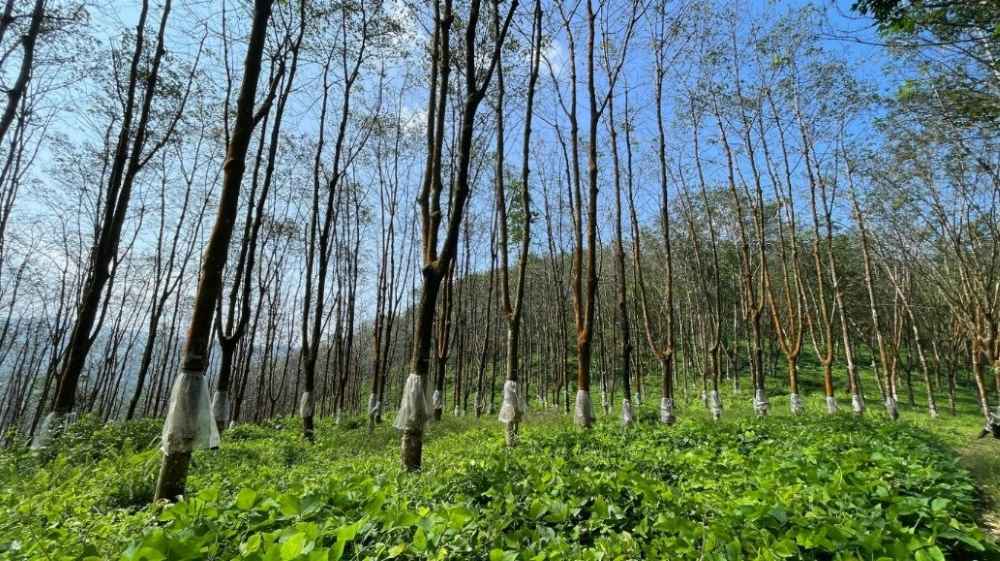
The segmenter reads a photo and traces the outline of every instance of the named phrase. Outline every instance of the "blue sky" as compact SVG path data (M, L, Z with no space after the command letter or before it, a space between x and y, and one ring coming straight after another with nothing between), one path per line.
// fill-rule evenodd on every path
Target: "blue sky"
M743 0L747 21L768 22L808 5L817 7L824 17L822 44L829 52L848 63L855 76L884 94L891 94L898 80L886 49L871 44L879 41L870 19L858 16L850 11L851 0ZM636 138L637 181L639 209L647 223L655 216L658 203L655 189L649 180L655 177L655 168L649 165L654 132L651 79L652 73L648 44L648 30L640 23L623 80L631 88L630 105L640 110ZM219 0L175 0L168 31L168 47L176 53L192 53L206 30L213 38L219 30L221 7ZM300 72L297 99L290 108L285 127L287 131L311 134L316 131L318 110L314 98L318 96L319 75L314 64L304 66ZM113 0L92 11L92 30L107 46L124 29L133 30L138 16L138 1ZM485 180L475 194L470 212L479 218L475 228L478 268L485 268L489 235L489 215L493 203L488 181L492 172L484 171ZM94 123L84 112L66 111L56 123L55 129L77 142L100 139L100 123ZM534 142L552 157L555 153L554 134L544 121L560 117L550 94L543 91L540 95ZM507 163L515 172L519 165L522 108L511 106L507 126ZM418 122L426 104L426 91L416 86L402 100L404 110ZM604 188L601 203L601 239L606 242L610 240L610 190ZM870 119L864 117L855 122L853 132L862 137L870 132ZM537 221L534 250L540 252L544 249L544 223ZM565 40L557 35L549 55L565 57ZM536 174L547 167L552 175L560 173L558 158L544 165L534 164ZM539 87L550 92L552 83L543 63ZM242 57L241 49L235 47L229 58L237 73ZM248 3L238 0L227 0L228 11L245 10ZM601 168L601 183L606 186L610 184L610 163ZM224 70L216 62L214 67L202 66L220 81ZM246 32L231 21L228 34L241 38ZM150 26L158 21L160 1L154 1L154 10L150 16ZM50 167L43 157L38 170L43 180ZM710 178L721 182L721 167L710 169ZM586 109L581 88L581 126L586 123ZM487 101L480 108L481 115L493 112ZM535 192L536 211L541 208L541 194ZM412 174L419 174L421 167L417 165L410 168ZM532 2L522 0L522 9L527 10ZM615 107L620 111L624 101L619 97ZM418 32L410 37L417 42L423 35ZM600 134L606 139L606 130L602 123ZM413 184L420 178L410 176L408 183ZM671 142L683 142L687 139L672 139ZM578 47L582 54L583 36ZM462 79L453 73L454 81ZM217 53L211 60L218 61Z

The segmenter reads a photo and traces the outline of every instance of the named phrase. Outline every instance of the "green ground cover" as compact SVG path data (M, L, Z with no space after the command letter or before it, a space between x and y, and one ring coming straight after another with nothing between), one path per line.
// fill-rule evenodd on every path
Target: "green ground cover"
M505 449L499 423L492 419L452 418L431 425L425 453L425 470L418 475L399 473L397 434L386 423L369 436L362 422L320 423L316 445L304 445L295 419L261 426L244 425L227 432L221 450L195 454L187 500L173 506L148 506L158 463L158 421L149 420L102 427L86 419L73 426L54 449L39 457L20 447L0 452L0 559L105 559L154 560L217 559L290 560L487 559L491 561L673 559L1000 559L1000 549L990 531L1000 499L1000 441L972 440L981 423L970 400L959 402L959 415L929 420L921 405L905 406L900 423L885 422L876 402L862 420L845 411L829 418L819 393L808 393L804 417L789 417L787 398L774 393L770 418L754 419L746 395L726 395L724 420L715 424L696 400L681 406L678 425L661 427L650 402L640 406L638 424L625 431L615 417L603 417L593 431L581 432L555 411L533 411L518 449Z

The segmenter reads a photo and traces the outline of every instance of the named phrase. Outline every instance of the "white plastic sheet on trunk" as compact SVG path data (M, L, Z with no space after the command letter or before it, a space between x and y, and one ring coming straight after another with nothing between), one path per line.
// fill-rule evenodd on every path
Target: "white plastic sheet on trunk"
M768 414L769 404L766 393L763 389L756 389L753 401L753 406L755 413L759 416L764 416Z
M578 425L585 426L589 425L593 418L592 405L591 399L588 391L582 390L578 390L575 403L574 422Z
M211 406L213 418L216 421L217 425L226 426L230 420L231 410L230 402L228 398L228 392L224 390L215 391L212 401Z
M434 390L432 398L432 405L434 410L443 409L443 402L441 392L438 390Z
M399 430L411 432L422 432L430 413L431 408L427 401L423 378L412 372L407 378L403 390L400 407L394 425Z
M897 410L896 399L893 397L886 397L885 404L886 410L889 415L894 418L898 415Z
M381 403L377 400L376 396L373 392L369 397L368 406L368 414L373 416L379 414Z
M800 395L796 393L790 393L790 408L793 415L798 415L802 413L803 409L803 405L802 400Z
M984 432L983 437L988 432L992 433L996 438L1000 438L1000 406L998 406L994 412L990 413L984 428Z
M856 394L852 394L852 409L855 414L862 414L864 411L864 403L862 398L860 394L854 393Z
M44 417L33 438L30 448L33 450L42 450L46 448L51 444L53 437L56 433L60 432L66 421L65 416L57 414L56 412L50 412Z
M433 383L424 383L423 386L423 396L425 404L425 408L429 416L433 409L433 404L432 393L435 391Z
M524 414L523 405L523 401L516 381L508 380L504 382L503 391L503 398L498 417L500 422L506 424L520 422Z
M305 418L314 416L315 408L315 403L311 392L307 391L301 395L299 410L300 417Z
M212 415L207 380L203 373L181 370L173 385L162 435L161 448L164 454L189 453L196 449L217 448L220 441L218 430Z
M624 399L622 405L622 418L624 426L628 426L634 421L633 413L630 401L628 399Z
M721 417L722 411L722 406L720 397L717 391L714 390L710 392L709 399L709 407L714 420L715 419L717 420Z
M838 405L835 397L831 396L826 396L827 413L832 414L837 413L838 409Z
M661 398L660 407L660 421L663 423L671 423L674 419L673 411L674 407L674 400L670 398Z

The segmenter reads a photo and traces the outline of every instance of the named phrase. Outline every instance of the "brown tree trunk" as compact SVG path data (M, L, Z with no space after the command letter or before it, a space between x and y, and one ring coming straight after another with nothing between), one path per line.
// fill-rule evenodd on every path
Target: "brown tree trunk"
M615 304L619 335L621 339L620 354L624 399L622 405L622 417L625 427L633 422L631 377L632 371L632 345L630 320L627 305L627 293L622 225L622 197L621 174L618 147L617 131L612 94L608 103L608 114L615 196L615 208L613 254L616 285ZM627 113L627 93L626 95L626 115Z
M505 424L506 443L509 448L515 446L518 439L518 429L524 415L523 406L527 391L526 384L521 384L518 370L519 348L526 275L531 231L531 204L529 183L530 171L530 144L534 99L539 70L542 45L541 10L540 0L535 0L532 19L531 50L521 162L520 193L523 216L518 263L518 276L513 299L511 299L508 248L509 244L507 206L504 175L503 99L504 91L503 68L501 63L497 68L498 98L496 110L497 126L496 197L498 218L501 291L503 311L507 323L506 340L507 351L503 402L499 415L500 421ZM498 4L494 3L494 25L496 29L499 24Z
M246 164L246 156L255 124L254 109L258 80L261 69L268 22L274 0L255 0L253 18L244 65L244 76L237 103L235 119L225 161L222 191L216 221L205 250L190 328L187 335L179 381L186 375L199 380L205 375L212 329L214 309L222 288L223 273L238 210L239 195ZM199 436L185 431L171 433L171 423L185 421L181 419L173 419L168 415L164 446L165 450L155 492L155 500L177 500L184 492L187 470L195 440ZM176 410L182 413L194 413L196 405L194 392L178 393L185 402Z
M883 336L881 320L876 303L871 254L867 230L857 197L852 184L850 190L855 217L859 225L864 265L864 278L874 333L877 343L879 362L886 375L886 383L884 399L888 416L893 420L898 419L898 410L896 402L896 387L893 369L889 364L888 352ZM848 176L850 182L851 175L849 169Z
M440 201L442 190L441 163L443 148L444 123L450 66L450 51L449 36L454 17L451 0L444 0L444 10L441 14L441 0L434 0L434 31L432 41L431 93L428 114L428 156L419 201L421 215L423 250L422 285L414 329L414 341L411 365L412 371L407 381L396 426L402 431L401 446L401 460L404 470L413 471L421 467L423 431L427 414L424 385L429 369L432 333L440 283L451 268L457 246L460 227L470 190L469 170L472 153L475 116L497 65L510 23L517 6L517 0L513 0L499 33L494 39L493 51L486 72L476 72L476 49L481 0L472 0L465 24L464 54L465 96L462 108L454 190L444 241L439 254L438 239L442 215ZM477 83L477 75L482 75L482 84Z
M35 0L28 29L21 39L22 53L21 65L17 76L13 83L6 92L8 98L4 111L0 117L0 143L1 145L15 117L22 98L26 92L33 68L35 47L42 28L42 22L45 16L45 0ZM4 17L4 24L5 28L9 17L13 2L8 2ZM155 83L156 78L155 69L151 79ZM169 12L169 2L164 10ZM149 88L147 92L153 92Z
M136 30L136 36L125 96L122 119L110 167L109 179L103 194L104 201L97 238L90 252L89 268L79 302L78 313L61 365L53 409L34 444L39 447L44 446L50 431L75 405L80 376L94 341L94 328L103 320L103 311L99 314L104 292L113 276L118 257L120 239L134 183L139 172L152 153L144 154L146 132L159 74L159 66L166 51L164 44L165 29L171 6L170 0L165 3L161 17L152 62L147 75L141 75L140 65L145 55L145 36L148 0L144 0ZM133 129L133 123L138 90L141 83L145 83L139 116ZM152 151L162 147L169 135L169 129L166 136Z

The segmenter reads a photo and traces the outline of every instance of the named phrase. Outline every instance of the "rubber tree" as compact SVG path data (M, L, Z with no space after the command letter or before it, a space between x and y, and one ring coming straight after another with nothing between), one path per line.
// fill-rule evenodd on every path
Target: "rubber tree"
M372 432L376 423L381 422L382 396L386 382L393 325L395 321L395 304L399 301L397 285L400 274L396 248L397 211L400 199L400 155L403 133L402 113L403 103L401 95L397 107L390 122L383 122L383 127L376 131L375 153L378 177L380 241L378 274L376 285L376 306L373 324L371 392L368 403L368 431Z
M627 121L625 129L628 164L628 203L633 242L633 261L637 291L642 315L644 331L648 346L660 364L661 372L659 418L661 423L669 425L676 421L674 410L674 371L676 334L674 304L674 266L670 208L671 201L668 183L668 167L666 149L666 133L663 111L663 85L666 76L670 21L666 11L666 3L661 1L654 6L654 18L651 35L654 57L654 98L656 109L657 137L657 155L660 203L659 215L664 253L663 302L662 306L665 319L660 338L655 334L643 266L640 230L635 207L632 167L632 125Z
M485 372L488 361L488 353L490 349L490 333L493 325L494 297L496 285L498 253L497 240L497 220L495 216L491 226L489 245L490 250L490 265L487 294L484 303L485 310L481 341L478 354L477 386L475 404L476 418L481 417L485 409L492 399L492 395L486 397L485 386Z
M587 132L587 197L584 203L579 171L574 173L574 224L573 285L574 316L577 333L577 391L574 420L576 424L584 428L590 428L594 421L590 391L590 377L598 276L597 255L599 251L597 236L597 206L599 186L598 151L598 125L613 93L615 85L623 67L629 43L633 36L642 8L637 2L630 3L630 11L624 27L624 39L617 51L617 60L609 65L606 93L598 94L596 82L595 50L597 12L592 1L587 0L585 20L587 30L586 61L586 101L589 112ZM571 133L574 144L574 170L580 169L576 159L576 115L574 106L571 116ZM575 68L574 64L574 83L571 105L576 105ZM609 38L605 35L602 42L603 48L610 49ZM570 28L570 18L564 17L565 27ZM586 206L586 221L583 211Z
M614 94L609 96L608 111L608 127L611 144L615 208L613 227L614 234L613 245L613 263L615 279L615 313L620 340L620 353L623 395L622 410L622 422L627 427L633 422L631 377L632 357L632 341L631 324L627 305L628 297L622 222L622 175L618 144L618 132L614 106ZM628 111L626 86L626 118Z
M33 446L44 447L65 416L74 409L80 379L89 353L96 339L96 332L104 318L102 303L119 261L120 239L137 177L148 161L167 143L183 109L183 103L158 140L148 145L148 127L157 93L160 66L166 52L164 38L171 7L170 0L164 4L151 58L147 43L147 19L149 15L149 1L144 0L139 14L129 68L122 98L120 122L116 140L111 148L108 178L101 195L103 203L77 310L77 315L59 367L57 388L51 411L36 436Z
M504 93L503 64L498 65L498 95L496 107L497 130L496 193L497 220L499 232L500 281L503 312L507 325L504 395L498 419L505 424L506 444L511 447L517 444L518 428L524 416L523 405L526 389L519 385L518 359L526 276L531 235L530 160L530 144L535 93L539 71L542 46L542 13L540 0L535 0L533 8L529 60L529 73L525 104L525 118L522 143L520 185L521 209L523 214L517 271L517 281L512 299L510 287L508 205L505 183L503 121L503 97ZM494 21L499 22L499 17L494 16Z
M795 116L798 121L802 142L801 152L805 161L809 188L809 207L812 220L812 232L811 253L815 287L812 291L811 304L805 308L807 322L813 349L823 369L823 385L828 414L834 414L838 411L833 382L833 368L836 338L833 321L838 300L835 294L832 299L825 281L828 275L833 283L832 290L834 294L840 289L837 273L832 267L833 252L827 251L828 260L824 260L823 248L833 241L827 239L821 223L819 209L822 204L824 219L829 220L830 216L826 212L830 205L827 183L820 169L812 147L812 129L806 122L800 109L796 106ZM852 403L858 402L856 384L856 368L848 374ZM851 355L848 359L853 369L853 355L851 349L845 352ZM780 120L772 104L775 122Z
M722 288L719 252L719 226L710 197L704 170L700 134L701 121L699 103L691 96L691 110L693 151L699 191L707 225L710 256L702 248L694 217L694 206L685 186L682 199L686 201L686 217L697 264L698 284L705 314L692 319L692 325L696 322L702 325L704 356L702 399L715 420L721 418L723 407L719 392L721 332L722 328ZM741 214L739 220L741 233L744 227ZM708 390L709 382L712 389Z
M889 367L889 355L888 346L884 338L882 320L876 300L874 282L874 268L869 234L856 191L853 184L853 173L848 167L849 190L855 219L858 225L864 262L864 279L868 300L868 305L874 334L877 344L879 362L886 374L885 395L885 408L890 419L894 420L898 419L897 397L895 373L895 369Z
M762 321L767 301L763 271L767 271L768 261L762 234L765 226L761 204L754 204L737 188L736 171L732 146L726 132L727 124L719 105L722 94L718 85L702 83L707 80L705 75L714 68L713 53L720 52L725 47L709 44L713 39L707 30L703 34L709 36L701 42L699 62L702 68L702 82L696 86L700 90L709 88L708 99L698 103L701 107L693 107L691 111L696 144L694 148L696 165L706 207L710 206L704 188L705 181L703 167L699 153L697 116L711 108L716 118L726 166L725 184L730 198L729 207L733 213L736 250L739 257L739 276L737 285L740 298L741 313L748 328L751 375L754 391L752 402L756 416L767 416L770 407L765 385L764 335ZM741 111L739 117L742 126L743 142L747 142L749 115ZM755 191L759 194L759 181L755 181ZM732 45L732 53L737 53L736 45ZM714 274L719 275L717 265ZM718 313L721 318L721 305Z
M137 373L135 374L136 382L125 417L127 421L136 415L147 377L153 361L161 320L171 298L180 287L195 250L196 240L203 224L208 205L208 198L203 199L196 208L191 210L193 181L186 180L180 211L173 229L167 229L167 190L166 158L162 158L164 162L163 178L159 196L160 209L158 234L153 262L152 297L144 346ZM194 231L186 242L182 236L182 229L188 222L188 212L194 210ZM204 124L200 131L203 135L205 131Z
M243 231L232 283L229 289L228 306L224 314L222 297L218 301L218 309L215 315L216 332L221 352L220 367L212 402L212 415L220 434L231 420L232 407L229 395L234 367L234 353L246 334L251 314L252 277L255 271L258 242L273 181L282 123L285 111L293 86L306 25L305 2L299 2L298 32L293 39L287 37L281 42L290 46L275 54L276 61L272 66L272 74L260 128L261 132L253 171L249 197L252 204L246 205ZM266 159L265 170L261 178L260 167ZM264 141L268 133L270 140ZM273 111L273 124L270 119Z
M202 260L199 280L194 300L194 308L181 359L181 371L174 383L164 429L162 449L163 455L153 500L176 500L184 493L186 478L192 452L195 448L212 446L218 438L209 408L207 383L205 379L216 303L222 290L223 276L239 206L239 199L251 137L261 115L255 113L256 96L263 60L268 27L274 0L254 0L253 16L243 68L243 79L238 96L223 171L223 181L215 223L208 240Z
M441 420L443 413L443 398L445 387L446 369L452 345L454 306L455 279L457 266L457 260L453 259L443 282L440 308L437 318L435 341L435 364L434 387L431 400L433 420L437 421Z
M764 99L770 99L771 85L765 82L757 84L745 95L741 70L744 64L734 29L730 29L736 102L740 126L739 133L751 174L751 183L742 181L744 198L749 206L755 233L763 295L769 310L776 341L786 359L789 384L789 402L792 415L800 415L803 409L798 387L798 363L802 348L805 320L805 302L794 199L792 193L793 181L782 121L774 114L784 165L783 177L774 172L766 135L760 126L765 116ZM766 264L767 251L764 188L753 136L753 122L758 122L760 145L779 208L777 214L778 237L777 242L781 273L780 294L776 289L770 270ZM720 121L720 132L729 168L729 184L736 205L740 204L733 179L732 161L733 154Z
M35 0L27 29L20 39L22 53L20 66L14 82L5 91L7 99L3 112L0 116L0 144L2 144L17 114L19 105L26 92L34 67L34 59L37 40L42 33L42 24L45 17L45 8L46 0ZM7 1L2 19L0 37L13 19L12 9L15 4L14 0ZM165 7L165 12L169 12L169 7Z
M780 267L780 284L777 288L769 270L762 270L765 292L777 342L786 359L789 382L790 409L793 415L801 415L803 408L798 388L798 363L802 349L806 318L806 302L798 236L798 223L793 192L793 182L782 122L775 111L775 127L778 132L784 172L783 180L778 178L773 181L775 200L780 208L776 214L778 234L777 242ZM760 185L760 177L756 170L756 165L752 165L756 186L755 221L758 225L758 241L764 246L763 211L763 198ZM762 133L762 144L769 169L771 165L767 141ZM748 156L752 163L755 159L749 138L747 138ZM807 172L812 174L811 160L807 160ZM760 110L762 121L764 109L761 105ZM824 288L820 283L818 291L823 292ZM829 386L832 397L832 379ZM754 200L748 192L747 199Z
M482 0L471 0L464 23L464 87L455 165L455 180L443 243L439 243L440 227L443 220L441 197L443 191L442 166L449 77L451 70L451 53L450 36L455 17L452 0L435 0L433 7L434 26L431 41L431 67L427 117L427 158L418 201L422 239L422 260L420 297L416 307L410 373L406 381L395 425L401 432L401 461L403 468L409 471L418 470L421 466L424 427L431 408L426 398L425 381L429 373L432 335L438 294L442 281L450 269L456 253L461 224L470 190L470 170L476 114L494 74L518 1L513 0L494 38L492 51L486 59L485 68L477 68L477 51Z
M918 317L914 312L912 274L909 270L901 270L889 266L883 258L883 269L895 292L899 302L909 321L914 349L910 349L911 353L915 349L924 379L927 398L928 415L933 419L939 417L934 393L935 389L931 378L929 365L925 350L925 341L918 323Z
M361 3L353 16L360 18L358 43L354 51L350 49L348 27L354 23L347 13L355 7L339 6L342 17L341 44L330 47L325 54L319 133L313 164L312 200L306 256L305 291L301 322L302 359L300 363L301 376L304 382L299 405L299 414L302 419L304 437L310 441L314 440L315 394L315 383L321 336L326 319L326 295L333 245L331 241L340 204L339 199L344 187L347 169L364 147L372 129L366 129L362 137L352 144L346 143L351 121L352 101L362 66L367 57L373 16L369 14L365 5ZM325 147L325 133L331 83L330 71L335 62L340 67L342 88L340 103L340 113L336 128L332 160L328 174L324 175L322 158ZM381 10L383 3L377 2L375 10Z

